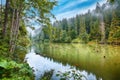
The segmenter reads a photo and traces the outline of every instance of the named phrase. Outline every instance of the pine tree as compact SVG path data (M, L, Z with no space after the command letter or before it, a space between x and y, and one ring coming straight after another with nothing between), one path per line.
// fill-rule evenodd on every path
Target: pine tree
M113 12L113 16L110 28L109 41L115 43L120 42L119 39L120 41L120 15L119 17L120 11L117 10Z

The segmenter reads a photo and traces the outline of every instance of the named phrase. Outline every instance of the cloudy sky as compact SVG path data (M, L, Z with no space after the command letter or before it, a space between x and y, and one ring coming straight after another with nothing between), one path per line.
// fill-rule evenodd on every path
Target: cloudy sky
M92 10L95 9L96 4L98 1L101 5L107 1L105 0L57 0L58 2L58 3L54 8L52 11L52 12L56 17L59 21L60 20L64 18L69 18L74 16L78 14L86 13L88 10L88 9Z

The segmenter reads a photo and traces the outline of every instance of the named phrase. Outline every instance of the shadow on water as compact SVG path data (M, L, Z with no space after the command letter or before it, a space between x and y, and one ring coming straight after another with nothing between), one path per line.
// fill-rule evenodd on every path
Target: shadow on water
M92 46L94 45L75 44L40 44L42 45L37 45L33 48L31 49L33 50L26 55L26 59L30 66L33 67L36 80L40 80L38 79L45 73L43 72L50 71L52 68L54 71L54 72L52 76L52 80L59 80L60 78L55 75L59 72L58 71L64 72L67 71L72 71L73 69L76 71L78 71L85 76L86 76L87 80L116 80L120 79L120 57L119 51L120 53L120 47L106 46L102 45L98 45ZM71 68L72 66L72 70Z

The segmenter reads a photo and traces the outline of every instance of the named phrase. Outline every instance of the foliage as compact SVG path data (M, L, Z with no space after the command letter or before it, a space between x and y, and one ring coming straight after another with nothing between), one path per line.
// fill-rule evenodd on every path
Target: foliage
M120 11L118 10L117 9L120 8L120 6L117 6L117 7L115 11L112 13L113 17L111 23L110 30L109 37L108 41L109 39L109 42L114 43L119 43L120 39L120 15L119 17Z
M55 70L52 70L45 72L43 76L42 76L40 80L51 80L51 78L53 74L53 71Z
M27 54L27 49L30 44L31 41L30 40L28 37L28 33L26 29L26 26L28 26L34 29L32 25L34 24L29 21L31 19L33 20L34 18L34 23L40 23L38 24L44 23L42 24L48 25L50 22L50 18L51 16L54 17L50 10L51 10L56 3L56 1L54 0L18 0L5 0L5 4L2 3L3 0L1 0L0 9L0 56L0 79L5 80L32 80L31 70L27 64L23 63L23 59L24 59L26 52ZM37 17L38 19L35 18Z
M30 76L34 75L32 73L32 69L29 68L28 64L25 63L23 64L16 63L15 61L7 60L3 58L1 59L0 60L0 79L5 80L19 80L23 79L21 80L26 79L24 80L28 79L26 80L31 80L32 76L30 79L29 75Z
M89 35L87 33L82 33L80 36L80 40L81 38L82 42L87 43L89 40Z
M62 80L71 80L69 79L78 80L84 80L82 79L87 80L87 78L79 72L73 69L74 70L64 72L58 71L59 72L55 75L61 78L59 79Z
M80 43L82 41L78 38L74 39L73 38L72 43Z
M8 49L9 45L8 47L8 43L6 43L6 41L2 39L0 39L0 54L2 55L4 55L2 54L7 55Z

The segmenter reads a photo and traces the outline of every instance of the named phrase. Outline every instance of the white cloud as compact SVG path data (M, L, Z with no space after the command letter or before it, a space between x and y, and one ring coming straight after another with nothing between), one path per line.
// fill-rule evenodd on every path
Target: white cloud
M88 0L75 0L77 1L74 1L67 3L68 4L64 6L59 10L62 11L68 8L73 7L73 6L87 1Z
M57 20L60 20L64 18L70 18L76 16L78 14L80 14L87 12L87 10L84 10L84 12L83 11L83 9L79 9L81 10L77 9L72 11L71 11L60 14L56 15Z
M56 19L58 20L62 20L64 18L70 18L76 16L78 14L82 14L86 13L89 9L92 10L94 10L96 7L96 3L90 6L85 7L81 9L78 9L80 8L70 11L66 12L56 15ZM106 0L102 0L99 2L101 6L103 4L106 3ZM86 0L82 0L84 1ZM73 5L72 3L71 5ZM68 6L70 6L69 4ZM53 19L53 21L54 21L54 20Z

